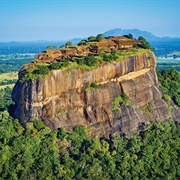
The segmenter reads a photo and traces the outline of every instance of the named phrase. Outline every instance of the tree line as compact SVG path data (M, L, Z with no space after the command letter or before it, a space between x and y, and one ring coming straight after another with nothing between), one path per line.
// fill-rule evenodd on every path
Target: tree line
M89 129L82 126L75 126L72 132L67 132L62 128L53 131L44 125L42 121L34 120L27 123L23 126L9 115L7 111L0 112L0 178L5 179L21 180L28 179L61 179L65 180L76 179L102 180L103 179L108 180L112 179L116 180L131 179L180 179L180 140L180 125L171 120L164 122L159 122L155 121L148 125L144 125L140 134L134 133L130 139L119 136L115 136L111 135L109 139L99 139L96 137L91 138L88 134Z

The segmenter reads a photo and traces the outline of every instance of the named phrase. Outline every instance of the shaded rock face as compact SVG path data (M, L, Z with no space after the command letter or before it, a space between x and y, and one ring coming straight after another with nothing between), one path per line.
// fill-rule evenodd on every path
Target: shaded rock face
M15 117L19 119L21 123L26 123L32 118L41 120L52 129L56 129L62 127L69 131L76 125L83 125L90 128L90 135L107 136L111 133L117 134L121 131L128 137L140 128L143 123L148 123L153 120L158 120L163 121L172 116L168 110L168 106L162 99L162 95L157 86L158 80L154 69L156 64L154 54L151 52L134 57L130 57L119 62L109 63L103 63L97 68L90 71L78 69L67 72L60 70L54 70L44 78L39 78L32 82L31 80L23 82L18 81L13 90L13 99L17 105L14 113ZM128 105L123 102L119 104L117 109L113 110L113 103L118 96L123 94L126 94L129 98L130 104ZM90 87L93 83L98 85L97 89ZM176 117L180 116L180 113L176 111Z

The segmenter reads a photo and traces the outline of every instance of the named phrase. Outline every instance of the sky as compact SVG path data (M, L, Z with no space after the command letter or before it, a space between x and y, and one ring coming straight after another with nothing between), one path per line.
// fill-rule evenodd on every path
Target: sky
M103 33L108 30L116 28L127 29L138 29L150 32L157 36L164 37L162 36L180 37L180 15L179 11L180 7L180 0L0 0L0 41L23 41L46 40L66 40L79 37L82 38Z

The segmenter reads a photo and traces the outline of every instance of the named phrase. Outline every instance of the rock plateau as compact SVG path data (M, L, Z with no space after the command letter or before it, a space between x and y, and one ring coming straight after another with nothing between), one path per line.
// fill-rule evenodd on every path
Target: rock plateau
M123 132L128 138L132 133L141 129L142 124L146 124L153 120L163 121L171 117L175 119L180 117L180 114L176 112L172 115L168 110L168 106L162 99L162 94L158 86L158 81L155 69L156 64L156 60L153 52L149 51L135 56L131 56L119 61L107 62L103 61L98 67L91 70L83 70L81 67L65 71L61 69L57 70L51 70L49 74L44 78L40 77L34 80L18 81L13 90L13 98L16 104L16 108L14 113L15 117L19 119L21 123L25 123L33 119L41 120L52 129L57 129L61 127L65 128L67 131L71 131L74 126L81 125L88 127L89 132L92 136L95 135L108 137L110 133L117 134ZM116 102L115 107L113 107L116 100L124 93L128 98L129 103L123 102ZM96 89L91 86L94 84L98 85ZM19 76L21 76L22 69L21 71Z

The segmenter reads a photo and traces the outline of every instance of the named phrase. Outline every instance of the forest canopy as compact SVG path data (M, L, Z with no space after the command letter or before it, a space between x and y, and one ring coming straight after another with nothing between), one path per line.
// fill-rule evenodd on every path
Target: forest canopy
M110 179L114 179L118 180L123 179L179 179L180 175L180 125L176 124L173 120L162 122L153 121L150 125L145 125L141 134L135 133L129 140L120 136L111 136L109 140L105 139L91 138L88 134L88 129L81 126L76 126L73 131L68 133L62 128L53 131L44 125L42 121L33 120L24 126L20 125L18 121L12 118L6 111L0 113L0 177L3 179L23 179L62 179L66 180L75 179L90 179L95 180Z

